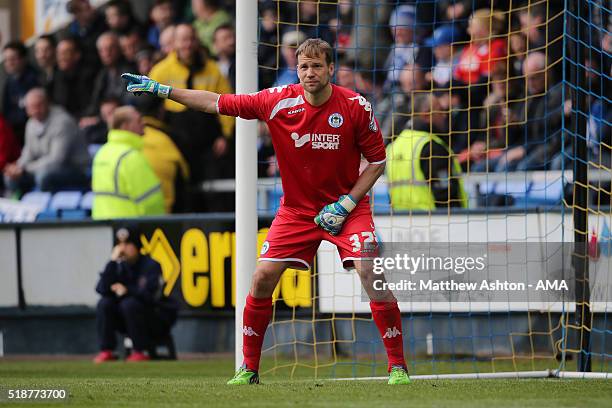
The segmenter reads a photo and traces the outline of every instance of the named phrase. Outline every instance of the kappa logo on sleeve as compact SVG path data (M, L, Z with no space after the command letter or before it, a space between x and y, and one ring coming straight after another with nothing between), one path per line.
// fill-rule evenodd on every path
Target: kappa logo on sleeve
M371 120L373 116L372 113L372 109L371 105L366 99L366 98L360 95L356 95L358 96L347 98L352 101L358 101L359 105L363 107L365 111L369 113L369 116Z
M369 123L368 127L370 131L374 132L378 132L378 127L376 123L371 104L366 100L366 98L360 95L356 95L358 96L347 98L352 101L358 101L359 105L363 107L366 112L368 112L369 118Z
M378 131L378 127L375 119L373 115L372 116L370 120L369 125L369 127L368 125L369 130L373 132L377 132Z

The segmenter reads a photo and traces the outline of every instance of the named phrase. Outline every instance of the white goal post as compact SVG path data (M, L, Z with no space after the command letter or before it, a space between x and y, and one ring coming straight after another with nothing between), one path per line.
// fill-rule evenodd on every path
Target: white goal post
M257 122L236 118L236 125L236 218L235 222L236 234L236 253L243 255L236 258L235 301L235 360L236 370L242 363L242 312L248 292L252 274L256 265L257 237L257 208L255 204L257 199ZM236 6L236 93L245 94L257 91L257 48L258 2L253 0L238 0Z

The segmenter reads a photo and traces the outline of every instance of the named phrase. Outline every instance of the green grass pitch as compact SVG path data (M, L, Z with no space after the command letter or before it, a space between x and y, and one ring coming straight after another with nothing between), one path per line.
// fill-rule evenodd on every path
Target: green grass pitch
M109 406L124 407L249 407L318 407L488 407L610 407L612 403L612 382L604 380L518 379L500 380L418 380L407 386L389 386L381 381L329 381L324 379L314 380L297 373L292 381L286 373L262 374L262 385L232 387L224 385L233 372L233 360L225 357L186 361L133 363L115 362L96 366L88 360L70 361L30 361L0 360L0 387L4 396L9 388L63 388L68 390L69 399L60 403L18 403L13 406L56 407L62 405L73 407ZM9 406L4 398L0 403L0 407Z

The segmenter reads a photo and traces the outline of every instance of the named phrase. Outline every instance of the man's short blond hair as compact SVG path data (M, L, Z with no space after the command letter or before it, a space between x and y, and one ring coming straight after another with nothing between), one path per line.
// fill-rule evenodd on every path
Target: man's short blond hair
M305 40L297 49L296 52L296 58L302 55L312 58L316 58L323 54L328 65L333 62L333 50L329 43L321 39L317 38Z
M131 120L133 114L138 112L136 110L133 106L121 106L114 110L110 121L110 125L111 129L121 129L123 125Z

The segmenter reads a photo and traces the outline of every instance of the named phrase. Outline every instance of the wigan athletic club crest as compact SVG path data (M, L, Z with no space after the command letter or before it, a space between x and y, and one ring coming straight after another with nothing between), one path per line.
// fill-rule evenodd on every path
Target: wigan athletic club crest
M343 118L341 114L337 113L334 113L329 116L328 121L329 125L334 128L338 128L342 126L343 122Z

